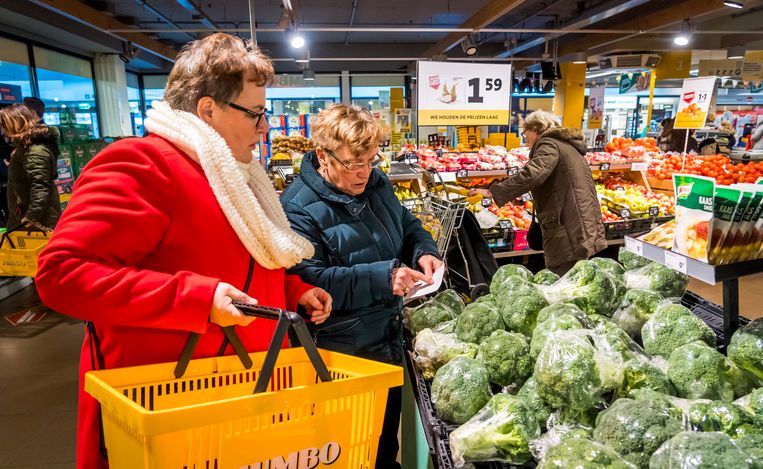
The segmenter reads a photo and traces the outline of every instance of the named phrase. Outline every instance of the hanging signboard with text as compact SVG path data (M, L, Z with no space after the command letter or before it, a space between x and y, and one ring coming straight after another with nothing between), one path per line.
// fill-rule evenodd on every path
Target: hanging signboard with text
M605 88L604 86L591 88L588 103L588 129L600 129L602 126L603 113L605 100L604 98Z
M675 129L696 129L704 127L714 91L716 81L716 77L703 77L699 78L692 78L684 80L674 125Z
M419 61L417 65L417 92L418 100L417 113L419 126L455 125L508 125L510 115L511 66L502 64L474 64L468 63Z

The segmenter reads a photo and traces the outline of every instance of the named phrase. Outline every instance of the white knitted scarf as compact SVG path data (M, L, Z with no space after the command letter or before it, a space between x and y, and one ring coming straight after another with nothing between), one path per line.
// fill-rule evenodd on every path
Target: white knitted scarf
M314 251L312 244L292 230L270 181L261 164L238 164L226 142L213 128L191 113L172 109L165 101L157 102L147 113L146 129L167 139L177 146L201 166L217 200L227 219L241 241L259 264L269 269L288 268L313 255Z

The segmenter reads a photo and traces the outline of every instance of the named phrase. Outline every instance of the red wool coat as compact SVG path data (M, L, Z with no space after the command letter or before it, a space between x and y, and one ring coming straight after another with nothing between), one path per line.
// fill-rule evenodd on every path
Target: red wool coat
M45 305L61 313L93 322L106 368L111 368L177 361L191 331L203 334L195 350L194 358L216 356L224 337L221 328L207 321L217 283L223 281L243 289L251 257L230 225L216 200L200 166L166 140L156 135L140 139L129 139L113 143L92 161L77 182L71 202L65 211L49 244L40 255L36 286ZM86 334L80 361L77 467L91 469L109 466L99 452L99 404L82 389L85 373L93 368L90 353L90 337ZM268 270L256 263L248 294L264 305L294 310L298 298L311 287L283 270ZM268 347L276 322L258 319L247 327L237 327L237 333L248 351L262 351ZM233 354L229 345L225 353Z

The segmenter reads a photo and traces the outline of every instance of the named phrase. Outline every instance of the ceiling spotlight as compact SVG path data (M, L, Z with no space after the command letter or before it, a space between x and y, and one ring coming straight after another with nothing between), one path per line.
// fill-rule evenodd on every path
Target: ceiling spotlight
M473 35L469 35L462 41L461 45L462 49L467 56L472 56L476 55L477 51L477 38Z
M587 62L587 55L586 53L581 51L576 53L574 58L573 61L574 64L586 64Z
M315 72L311 70L307 69L309 70L304 70L302 75L304 81L314 81L315 79Z
M727 58L730 59L743 59L746 51L744 46L733 46L728 49Z
M742 2L740 1L728 0L724 0L724 5L728 7L740 9L744 6Z
M305 40L299 33L295 33L291 40L291 46L294 48L302 48L305 44Z
M689 44L690 40L691 26L687 19L683 21L681 28L681 32L675 36L673 41L675 45L680 46L685 46Z

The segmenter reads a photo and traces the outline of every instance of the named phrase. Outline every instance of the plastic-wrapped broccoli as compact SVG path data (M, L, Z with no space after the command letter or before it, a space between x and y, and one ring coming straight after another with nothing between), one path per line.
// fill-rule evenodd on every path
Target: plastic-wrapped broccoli
M546 428L548 419L551 414L550 410L543 399L539 395L537 391L537 383L532 375L522 386L516 395L522 398L532 414L536 419L542 430Z
M718 431L723 432L733 437L737 434L737 429L744 425L753 423L753 417L742 407L732 403L720 401L713 401L709 402L696 402L691 405L688 413L689 421L693 430L707 432Z
M482 363L474 359L461 356L453 359L439 369L434 378L431 388L431 399L439 416L444 420L459 424L463 424L476 414L488 401L491 396L488 371Z
M739 437L734 440L737 447L744 451L750 459L752 469L763 469L763 433L750 433Z
M681 298L686 292L690 278L685 274L679 272L667 267L654 263L649 263L643 267L633 270L628 270L625 274L624 278L628 289L646 289L656 291L666 298Z
M455 329L456 319L448 321L439 324L434 328L432 329L434 332L446 334L455 334Z
M530 353L533 360L537 358L544 346L549 335L557 331L564 330L570 330L583 329L583 324L573 315L564 313L550 316L547 320L541 323L539 322L532 337L530 345Z
M623 380L622 385L616 392L616 397L625 397L630 395L633 390L640 389L647 389L674 396L676 392L665 371L651 361L640 358L633 358L624 363L623 368Z
M759 379L763 379L763 317L750 322L736 331L732 336L728 349L728 357L739 367L752 373Z
M526 335L531 336L536 326L537 315L540 310L547 306L547 302L541 293L534 288L531 290L524 290L511 295L502 296L502 300L499 306L502 318L508 330Z
M601 257L595 257L589 260L609 273L615 275L619 276L623 276L625 272L624 267L617 261L609 258Z
M740 406L749 412L753 417L756 423L759 427L763 428L763 388L758 388L747 395L735 401L734 403Z
M540 436L540 428L522 398L505 393L495 395L474 417L451 433L449 439L452 453L456 467L463 467L466 462L477 462L498 461L511 464L524 464L532 458L529 447L529 441Z
M727 380L733 384L735 398L739 398L747 395L760 385L760 380L753 374L739 367L731 360L727 357L726 361L727 371Z
M460 356L466 356L471 358L475 358L477 353L477 345L471 343L459 341L454 334L433 332L431 329L423 329L416 337L414 343L414 361L426 380L432 380L437 370L454 358Z
M495 306L497 304L498 300L498 299L497 295L490 293L489 292L488 294L481 296L474 300L471 304L480 303L482 303Z
M621 329L617 325L610 321L606 321L598 325L592 330L591 335L597 350L623 362L636 357L648 358L641 348Z
M525 336L521 334L498 330L483 340L479 346L477 359L483 362L488 371L491 382L504 387L525 380L532 374L534 363L531 358L529 344Z
M462 299L456 291L451 289L449 289L438 293L435 297L430 300L433 304L442 304L447 306L457 315L461 314L461 313L465 307L464 301Z
M668 358L674 349L691 342L700 340L711 346L716 346L716 336L712 329L686 307L678 304L667 303L659 306L655 312L644 325L641 333L645 351L652 355L658 355Z
M549 336L535 363L534 376L537 383L538 393L552 408L567 408L571 411L584 412L602 402L602 394L619 386L622 380L622 369L621 364L595 349L588 338L586 330L568 331L555 331Z
M707 468L730 469L742 469L751 467L751 462L749 458L741 449L737 447L729 436L720 432L681 432L666 442L652 455L649 465L650 469L703 469Z
M519 264L508 264L500 267L493 276L491 282L491 292L494 291L493 285L499 285L505 282L510 276L517 276L528 282L533 278L532 272L524 266Z
M599 314L610 317L623 297L619 296L624 293L624 288L618 284L614 277L591 261L581 260L555 284L546 286L540 285L538 286L550 304L559 303L574 303L588 314Z
M670 355L667 374L676 389L678 396L690 399L706 399L728 401L732 401L734 396L732 383L728 382L725 357L715 349L708 346L703 342L698 341L683 345L675 349Z
M632 338L640 337L642 327L653 314L660 303L663 299L659 293L649 290L644 290L634 289L626 292L620 306L614 314L612 320Z
M612 448L625 459L641 468L647 468L652 454L666 441L682 431L682 423L680 415L676 412L666 411L663 405L649 400L639 401L628 399L618 399L606 410L600 413L596 421L596 426L593 433L594 439L606 444Z
M586 439L590 440L592 437L592 428L582 426L558 424L550 428L538 438L534 440L530 443L530 449L536 461L543 461L548 450L561 444L562 442L573 439Z
M449 306L428 302L417 308L410 317L410 328L413 335L417 334L424 329L429 328L434 328L439 324L455 319L457 315Z
M640 268L651 263L651 261L643 257L626 250L624 248L620 248L618 255L618 260L624 267L626 271L633 270Z
M550 285L554 283L559 280L560 276L547 269L543 269L534 275L532 279L532 283L542 285Z
M538 325L553 317L564 315L570 315L577 319L584 328L593 328L594 324L590 320L586 313L577 306L569 303L558 303L556 304L552 304L541 309L537 317L537 323Z
M613 449L604 444L591 440L579 438L570 438L564 440L556 446L552 447L546 452L545 457L539 465L537 469L567 469L571 468L580 469L634 469L634 465L626 461Z
M485 302L480 303L472 303L467 306L457 320L455 329L458 339L466 342L479 343L493 332L497 330L505 330L505 325L497 307Z

